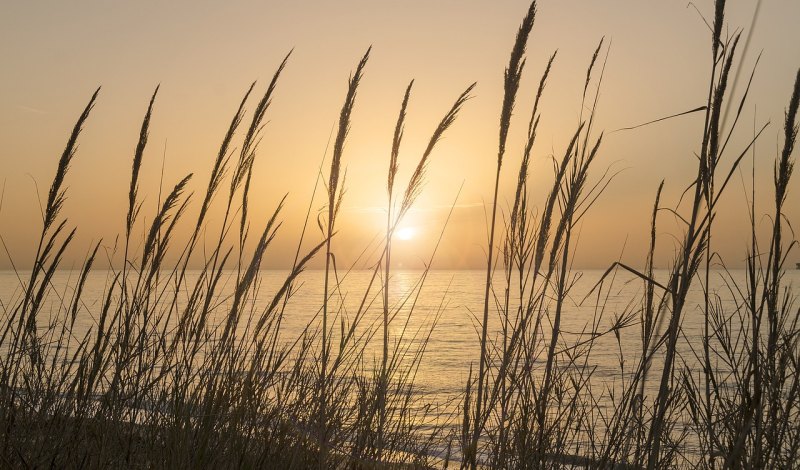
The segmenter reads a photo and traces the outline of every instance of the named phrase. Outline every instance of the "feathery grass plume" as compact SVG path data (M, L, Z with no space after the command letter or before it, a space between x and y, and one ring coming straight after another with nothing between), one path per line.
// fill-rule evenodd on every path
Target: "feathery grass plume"
M371 50L371 45L359 62L354 73L349 80L348 89L338 122L338 129L334 145L330 171L328 188L329 196L329 225L333 225L334 220L331 216L336 217L333 211L338 192L338 186L341 169L341 160L343 153L345 142L350 130L350 120L356 97L358 86L362 77L364 68L369 58Z
M220 250L229 229L228 222L231 215L235 193L241 185L243 180L248 179L241 197L241 214L239 226L239 260L237 277L241 277L241 260L245 242L246 218L251 175L257 149L260 142L260 136L264 125L263 119L269 106L280 75L286 64L291 54L291 50L284 58L275 73L265 93L257 105L243 143L237 162L233 168L228 197L225 206L225 211L220 228L220 233L217 239L217 244L213 251L211 269L213 273L218 267Z
M326 231L326 255L324 277L324 286L322 328L322 351L318 400L319 412L317 419L317 424L320 435L320 450L319 467L323 468L327 463L328 432L326 423L328 412L327 408L328 356L328 327L329 305L328 294L330 285L331 253L331 240L334 232L335 220L343 192L338 189L341 169L341 161L345 143L350 127L350 119L355 103L356 93L371 51L371 45L359 62L348 83L348 89L340 115L337 134L334 144L328 186L328 217Z
M149 259L156 251L156 245L160 230L173 218L169 213L178 203L187 183L191 178L193 174L189 174L177 183L164 201L161 208L152 222L148 235L144 244L140 269L143 273Z
M410 178L404 194L403 199L398 217L402 218L411 207L421 191L429 159L436 145L450 126L454 123L463 104L470 98L470 94L476 84L474 83L465 89L452 106L448 113L443 117L430 139L423 154Z
M99 241L95 246L91 253L86 260L81 271L80 278L77 284L77 287L73 296L73 300L71 310L71 329L74 324L76 319L80 302L82 298L82 294L89 274L91 270L98 250L102 241Z
M587 377L571 377L572 383L566 382L568 374L587 374L586 366L575 365L576 358L589 356L567 354L567 365L554 365L564 354L553 349L553 336L561 337L559 323L565 300L574 282L566 277L572 263L569 253L573 227L602 191L601 182L590 189L585 201L583 194L589 168L597 154L602 135L591 149L577 150L577 142L584 131L588 140L589 128L581 122L560 164L554 164L555 181L545 203L544 213L539 216L539 229L531 232L521 228L519 233L507 226L508 238L504 245L507 261L505 268L506 283L503 287L505 301L497 299L502 328L500 341L495 340L491 346L501 354L498 361L489 361L490 372L495 378L485 397L486 410L480 418L487 422L491 417L494 428L487 428L487 443L491 465L499 467L531 466L538 468L552 463L589 462L584 456L571 455L566 440L572 426L562 427L559 420L564 394L571 391L575 401L582 396ZM512 249L519 252L519 306L514 321L510 310L511 270L514 266L508 257ZM527 178L524 153L515 198L519 216L526 209L524 183ZM556 202L559 206L560 213L550 251L550 258L544 273L539 270L550 235L550 227ZM545 344L540 324L544 316L550 317L548 305L550 297L555 304L554 332ZM539 117L534 109L529 124L526 151L530 153ZM570 413L567 422L586 420L586 409L571 405L564 412ZM539 355L546 355L545 378L542 384L535 370L535 362L543 360ZM536 321L529 335L528 323L532 315ZM588 121L592 123L597 101L597 96ZM591 335L603 335L593 326ZM545 416L554 416L554 421L546 422ZM540 83L540 96L547 76ZM623 325L621 318L614 325ZM580 424L576 424L573 430L578 431ZM617 332L615 326L607 332ZM533 106L538 110L538 99ZM588 340L589 349L594 340Z
M570 141L560 165L557 166L555 172L555 179L551 190L545 202L545 206L539 227L534 254L533 275L536 276L542 266L549 239L554 210L558 201L560 190L567 171L568 164L573 160L572 155L585 124L581 123ZM558 243L553 243L554 247Z
M263 119L272 101L272 98L276 88L278 80L288 61L293 51L290 51L284 58L275 72L265 93L254 110L252 120L244 139L238 162L234 170L233 176L231 180L231 193L233 193L241 184L253 163L258 145L260 142L260 135L263 128Z
M502 306L503 328L502 360L497 374L500 384L500 412L498 438L501 447L496 453L494 465L498 466L507 459L507 429L508 409L510 399L507 368L514 354L519 338L523 336L527 326L520 306L516 320L517 324L512 326L509 321L509 313L511 297L512 274L515 264L519 267L520 277L524 268L526 255L524 247L527 229L525 225L528 172L531 154L539 121L538 106L557 51L552 54L542 75L532 109L527 134L527 138L517 178L517 184L504 247L504 270L506 286L504 290L504 302ZM497 395L496 385L492 395ZM521 218L523 226L517 226ZM519 288L524 292L524 287Z
M717 62L719 48L722 43L721 38L722 30L724 22L725 0L715 0L715 15L713 24L712 43L712 53L714 62Z
M386 409L386 399L388 375L387 363L389 356L389 280L391 268L391 239L394 231L413 204L422 189L425 172L431 155L436 145L456 119L463 104L469 99L475 83L471 84L457 99L435 129L407 185L398 215L394 216L391 211L393 205L392 196L395 175L397 170L397 158L403 131L404 122L412 81L406 91L394 135L390 162L388 182L389 204L387 216L386 238L383 253L384 268L383 287L383 350L379 380L378 401L378 409L379 417L377 443L378 441L377 459L380 463L382 457L383 431Z
M274 296L272 300L257 323L254 332L257 336L270 317L275 311L279 304L286 296L295 280L304 271L306 266L325 245L326 241L325 239L314 247L301 259L296 262L292 270Z
M23 325L35 325L35 312L38 308L38 302L34 303L29 313L28 308L34 300L33 293L40 272L45 269L44 264L49 256L52 247L56 237L67 221L62 222L51 236L49 241L45 246L45 238L52 227L63 205L66 195L66 190L63 186L69 166L77 150L77 140L88 117L95 103L101 87L97 87L75 124L62 154L58 162L57 169L50 187L43 219L43 224L31 271L23 300L17 310L19 317L19 328L20 332ZM43 283L40 287L40 292L47 286ZM71 235L62 247L63 249L68 243ZM23 336L17 336L18 342ZM27 314L31 317L26 319Z
M795 82L789 104L785 114L784 133L784 146L781 153L779 162L776 169L775 174L776 202L778 206L782 206L785 201L788 184L790 178L793 170L794 162L791 158L796 142L799 127L796 121L797 116L800 105L800 68L797 73Z
M44 262L41 267L44 272L44 276L40 284L36 295L31 301L30 311L28 314L28 320L29 332L31 336L35 335L36 322L41 305L45 294L50 286L51 280L60 263L64 253L74 237L77 229L73 228L66 237L51 259L48 259L49 265L45 270ZM61 224L59 229L65 225Z
M252 169L263 126L263 119L270 104L279 78L291 54L291 50L284 58L275 73L265 93L257 105L236 164L233 169L228 196L216 244L212 251L210 267L211 279L217 277L214 273L224 268L227 257L220 262L220 257L225 239L232 226L228 224L236 191L246 177L248 181L242 195L241 217L239 223L239 253L237 267L237 283L242 281L242 259L246 238L247 223L246 218ZM212 195L223 176L225 167L228 161L227 150L223 153L221 149L220 155L226 155L218 158L217 162L222 162L220 167L215 166L200 217L190 244L185 252L184 271L189 259L204 216ZM252 85L242 102L222 146L226 148L234 131L241 121L243 114L243 106L253 87ZM202 311L207 311L211 306L213 292L209 290L204 297ZM202 276L196 284L192 296L203 294L201 288L206 276ZM210 279L209 283L216 283Z
M773 229L768 264L769 271L764 290L764 301L767 311L767 345L766 343L768 385L767 414L768 423L765 431L768 443L782 440L777 426L780 421L795 418L779 416L783 414L790 415L791 409L784 411L780 410L782 404L781 395L785 393L784 388L779 383L786 375L786 366L779 363L797 360L792 354L788 360L783 350L797 351L797 340L789 341L790 345L781 347L780 343L785 341L787 337L797 335L798 313L792 314L789 294L782 291L782 280L786 256L796 244L794 239L785 250L783 238L783 226L785 219L783 209L794 164L792 156L796 143L798 128L796 120L800 103L800 70L799 68L785 117L784 128L784 145L774 169L775 209L772 223ZM785 331L787 324L791 325L786 317L794 314L794 327L788 327L794 334ZM764 458L769 459L779 448L771 452L768 447ZM798 382L795 377L795 395Z
M152 95L140 129L139 138L134 153L128 198L129 205L126 220L126 225L122 272L122 284L121 288L123 297L128 300L127 275L131 232L136 219L141 209L141 203L137 204L137 198L139 186L139 176L144 154L148 139L150 122L155 99L161 85L157 85Z
M387 205L386 236L384 250L384 260L385 264L383 282L383 349L377 395L378 420L376 442L377 452L376 461L382 461L384 423L386 418L386 398L388 383L387 363L389 354L388 326L389 322L389 281L391 266L392 221L394 216L392 210L394 202L393 197L394 182L398 169L398 160L400 146L404 132L406 112L414 80L412 79L406 89L396 124L393 136L387 180L387 190L388 198Z
M604 42L604 38L601 39L593 53L592 57L590 61L590 64L587 70L583 92L583 97L585 98L586 93L588 89L589 84L591 80L591 75L593 70L600 51Z
M536 3L534 0L530 5L528 11L519 28L510 57L509 64L504 73L504 95L501 113L499 131L498 162L498 168L502 163L503 157L505 153L505 147L516 98L520 83L525 63L525 54L528 38L534 23L536 11Z
M556 50L550 57L540 80L533 106L529 123L526 144L524 149L523 156L518 175L513 207L511 213L511 221L510 223L511 233L515 235L521 204L524 208L524 203L525 193L524 189L528 178L528 171L532 149L535 141L540 115L538 111L539 102L543 93L554 60L557 54ZM514 242L515 237L511 236L509 241Z
M154 102L161 85L157 85L151 98L141 126L139 137L135 150L134 155L129 193L129 205L126 223L126 237L130 237L131 229L140 210L141 205L136 204L139 185L139 174L142 163L144 151L147 144L149 132L149 128Z
M717 415L730 415L722 427L715 422L708 426L719 438L717 447L723 452L725 468L783 468L793 466L799 444L796 429L796 418L800 405L800 382L797 377L797 336L799 331L798 318L793 302L795 298L782 283L785 270L786 255L797 243L793 239L787 248L784 243L782 229L786 219L783 206L792 172L792 152L797 138L797 126L795 122L800 94L800 71L798 71L784 122L784 144L775 161L773 179L775 194L768 254L765 263L756 255L759 251L755 220L755 183L751 203L751 245L748 249L747 270L747 291L741 295L743 304L747 306L740 319L743 331L747 326L745 319L750 321L750 337L745 336L744 346L738 346L731 334L725 334L726 319L716 321L715 330L723 330L713 337L727 359L743 375L732 381L739 395L715 409ZM722 377L720 387L728 388L727 377ZM793 363L796 367L788 368L787 363Z
M240 312L240 305L245 295L249 290L260 268L264 253L274 238L282 223L276 221L283 207L287 196L284 196L268 221L256 246L250 262L244 275L236 287L233 303L230 310L229 319L223 337L227 336L231 333L231 329L238 320Z
M706 177L702 178L704 194L709 214L706 228L705 273L703 296L704 337L703 348L705 393L703 399L703 405L708 436L714 435L713 429L713 394L712 387L717 382L712 364L710 338L711 334L712 308L709 290L712 252L713 217L715 192L715 175L717 166L722 157L719 146L721 130L721 115L726 92L728 79L736 49L741 33L737 33L730 45L726 44L722 53L727 55L720 73L720 77L714 93L708 132L708 149L703 151L701 156L706 158L706 162L702 167L706 172ZM715 445L711 439L709 443L710 464L713 468L716 452ZM731 132L737 123L735 119Z
M58 163L57 170L51 185L48 196L45 213L43 233L49 229L55 220L65 199L65 191L62 187L70 164L74 156L77 149L77 140L82 130L83 126L95 104L100 88L98 87L91 97L88 103L75 124L66 146Z
M514 46L510 55L509 64L504 73L504 94L499 125L499 136L497 164L492 205L492 212L488 250L483 312L480 337L481 347L475 404L474 426L471 446L467 449L472 453L467 457L470 467L474 470L477 466L477 446L484 420L483 400L487 355L488 316L493 266L494 243L500 175L506 143L515 101L521 79L525 61L524 57L528 39L534 23L536 8L535 0L530 5L527 13L518 31Z
M388 174L387 189L391 203L391 199L394 186L394 182L398 169L398 159L400 146L404 132L406 113L407 107L414 81L413 78L409 83L405 92L395 129L392 144Z
M706 110L704 130L701 151L699 172L700 186L695 191L703 191L706 195L710 195L710 189L706 187L709 177L709 153L709 140L717 138L719 124L718 119L722 109L716 109L717 123L714 122L715 112L714 108L715 104L721 108L721 99L725 97L723 92L720 96L720 100L716 99L719 82L727 79L727 74L724 70L720 72L720 80L715 80L720 61L724 61L726 52L725 46L721 40L721 36L724 19L725 0L715 0L715 15L712 33L712 66ZM729 62L734 55L730 54ZM719 46L723 46L720 54ZM710 131L713 126L714 132ZM729 70L730 64L726 66Z
M734 39L732 48L723 47L722 54L718 54L725 2L717 0L715 4L715 24L712 33L712 44L713 61L705 123L696 180L693 184L695 192L688 224L676 263L670 276L672 309L666 334L665 355L658 392L655 401L655 409L647 438L649 452L646 466L650 470L660 465L662 439L665 439L665 425L668 407L674 396L670 383L674 376L674 364L681 320L690 286L700 264L709 247L715 202L720 196L714 196L714 175L718 158L717 151L719 132L719 121L724 99L727 80L739 35ZM722 59L723 65L717 75L717 65ZM742 158L738 158L733 165L734 169ZM705 211L701 205L706 200Z
M151 278L159 275L167 249L170 243L173 232L179 220L184 213L191 199L192 193L190 193L179 204L173 215L162 221L162 223L166 223L165 227L157 235L157 240L155 254L151 262L152 268L150 274ZM185 179L190 179L192 175L190 173Z
M557 277L554 288L556 297L554 317L552 321L552 329L546 353L546 361L542 385L538 392L536 412L537 425L536 459L545 459L547 454L548 434L546 427L547 407L550 402L550 395L553 391L554 377L558 372L555 365L556 357L556 346L561 334L561 320L565 301L571 286L567 278L571 262L570 253L572 233L576 219L575 211L584 188L587 172L596 155L602 140L602 134L600 135L587 158L573 159L573 168L560 191L562 195L561 208L562 214L555 231L545 279L550 279L550 273L555 271Z
M575 150L576 156L581 155L581 158L585 158L588 145L589 138L593 130L594 119L596 115L596 109L599 97L599 87L602 82L609 53L610 53L610 45L606 51L606 55L600 72L600 76L598 80L598 92L595 93L593 101L586 124L586 130L584 134L583 145L578 145ZM591 81L592 74L595 68L600 51L605 41L605 37L602 37L597 46L594 52L588 68L587 69L584 88L581 99L581 106L579 114L579 122L583 122L583 113L586 106L586 101L588 86ZM574 169L579 165L577 157L573 163Z
M718 153L720 155L724 154L727 147L730 142L733 132L736 128L743 111L745 103L747 102L755 74L761 59L762 53L759 53L754 64L745 90L742 94L734 120L729 129L728 134ZM725 111L721 121L720 127L724 128L731 107L729 102L725 107ZM732 94L735 89L735 80L731 89ZM745 49L744 53L746 54L747 44L745 42ZM738 72L741 68L741 60L740 65Z
M248 218L249 195L252 177L253 165L251 164L248 168L244 186L242 193L241 208L241 214L239 228L239 246L240 258L244 250L244 246L247 239L249 225Z
M726 48L727 57L721 71L719 82L715 89L711 112L709 135L709 142L706 169L710 175L714 173L718 162L721 156L719 152L720 122L723 104L727 87L727 81L732 65L737 45L742 34L736 34L730 46ZM711 191L707 187L706 191Z
M241 100L224 136L214 161L208 183L191 236L181 255L183 259L179 267L179 272L177 284L182 284L187 274L187 268L193 254L201 232L205 225L207 215L214 197L227 171L228 162L230 158L229 149L234 136L243 118L245 105L257 82L252 82ZM183 333L183 327L190 320L186 317L192 314L191 306L204 297L204 311L210 305L212 292L208 292L208 296L203 295L203 286L213 287L203 281L209 267L205 267L190 294L190 299L183 314L184 318L180 322L181 327L176 335L176 340L181 340ZM212 256L216 263L217 256Z
M229 156L229 148L234 135L244 116L244 106L255 85L254 81L245 93L224 137L214 162L205 195L195 227L190 247L192 247L203 225L212 200L223 178L227 168L227 163ZM185 262L188 263L188 254Z

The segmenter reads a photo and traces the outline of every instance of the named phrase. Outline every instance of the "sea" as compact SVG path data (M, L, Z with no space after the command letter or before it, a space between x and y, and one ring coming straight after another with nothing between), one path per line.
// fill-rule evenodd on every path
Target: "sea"
M453 425L471 369L475 375L480 355L480 334L484 303L485 271L447 270L416 271L396 270L391 273L389 281L389 301L392 318L389 329L390 347L414 352L425 346L415 379L415 396L432 416L432 425ZM640 277L621 269L614 271L575 269L568 276L570 287L562 313L561 336L556 350L565 350L595 338L585 363L592 371L592 380L598 391L615 389L631 376L641 354L641 314L645 284ZM704 287L707 277L713 305L728 318L734 330L743 307L747 276L745 270L713 270L698 273L688 297L684 311L678 348L679 366L700 378L704 324ZM330 320L336 343L342 324L347 328L354 321L360 321L360 331L373 330L364 363L378 364L381 351L383 306L380 275L366 269L336 273L336 287L330 290ZM296 343L301 336L320 327L324 271L309 270L297 277L285 308L280 331L280 341L287 345ZM112 277L108 271L95 271L90 274L83 291L81 307L77 314L74 336L79 337L96 326L100 308ZM287 271L264 270L259 273L257 295L248 311L256 315L267 307L288 275ZM0 270L0 318L5 318L22 294L26 278L24 273ZM71 299L79 271L59 271L52 278L52 291L42 312L54 312ZM490 340L500 346L503 321L499 306L504 303L504 273L494 274L487 327ZM800 270L786 270L781 283L791 290L800 284ZM549 339L554 301L552 297L547 305L551 316L543 316L542 333ZM232 292L237 273L223 273L221 292ZM658 387L656 373L646 383L645 396L654 397ZM653 276L663 284L668 276L667 270L657 270ZM727 367L723 359L714 355L712 361L721 372ZM220 295L218 312L231 302L230 296ZM605 392L606 398L598 402L601 408L611 409L612 403ZM625 318L626 327L615 331L612 327ZM190 286L199 273L191 271L187 277ZM660 333L666 328L667 320L656 326ZM653 370L658 371L660 357L657 353ZM516 312L514 300L510 311Z

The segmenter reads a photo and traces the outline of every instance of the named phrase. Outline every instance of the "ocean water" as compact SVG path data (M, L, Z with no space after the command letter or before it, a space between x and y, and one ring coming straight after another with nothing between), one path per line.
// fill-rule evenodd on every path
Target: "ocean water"
M416 390L420 403L444 405L433 410L434 422L453 425L455 405L462 395L471 367L477 368L480 351L479 332L484 300L485 271L430 271L422 282L423 273L418 271L394 271L390 278L390 304L395 315L390 326L390 342L413 351L427 339L427 346L416 377ZM566 348L590 338L589 332L608 330L620 316L633 315L631 325L618 333L596 338L587 365L594 369L593 383L614 388L635 367L641 350L639 315L644 289L642 280L622 270L597 288L604 271L576 270L571 274L572 286L562 314L562 338L557 348ZM382 303L379 277L368 290L372 275L368 270L339 273L340 286L331 293L331 324L337 332L342 318L349 324L361 310L362 332L372 327L377 332L368 343L367 360L379 361L381 339ZM309 329L319 328L323 291L323 271L307 271L299 277L285 310L280 340L289 345ZM691 369L702 351L703 315L703 272L693 284L683 316L682 337L678 345L680 361ZM710 290L715 293L714 303L730 316L740 307L745 289L746 273L740 270L726 271L708 272ZM109 272L97 271L91 274L84 289L82 306L76 319L75 337L79 337L95 325L110 281ZM71 298L79 272L62 270L52 280L53 289L43 309L45 315L56 311ZM258 293L253 303L253 313L265 309L288 274L283 271L260 271ZM5 315L22 294L22 279L12 271L0 271L0 318ZM497 301L490 302L489 336L499 341L502 322L498 316ZM647 385L646 395L655 396L659 357L656 357L652 375ZM800 281L800 269L785 272L783 286L797 286ZM222 293L230 292L235 281L235 271L222 276ZM219 299L219 312L232 301L223 294ZM542 328L548 339L551 326L546 316ZM666 283L667 271L658 271L655 278ZM495 276L496 285L503 286L502 273ZM715 357L715 364L722 370L725 364ZM189 273L190 285L198 273ZM496 299L501 299L504 292L495 292ZM600 407L611 406L601 400Z

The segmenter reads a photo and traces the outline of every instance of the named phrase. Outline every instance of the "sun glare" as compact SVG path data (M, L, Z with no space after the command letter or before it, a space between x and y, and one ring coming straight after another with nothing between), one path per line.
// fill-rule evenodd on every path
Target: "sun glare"
M405 241L410 240L415 237L416 233L416 229L409 227L402 227L397 230L396 234L396 238L400 240L404 240Z

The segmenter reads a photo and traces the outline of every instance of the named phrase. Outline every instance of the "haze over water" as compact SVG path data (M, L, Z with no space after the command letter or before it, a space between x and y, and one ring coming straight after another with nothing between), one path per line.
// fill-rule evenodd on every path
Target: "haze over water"
M430 337L416 376L415 407L426 407L431 423L452 427L458 427L459 405L470 369L476 367L479 350L479 324L476 317L483 308L484 272L467 270L434 270L429 272L420 293L418 288L423 272L396 270L390 278L390 295L396 315L391 323L390 336L393 348L401 337L401 349L407 347L412 356L430 332ZM576 270L573 274L576 279L563 313L560 347L566 349L590 339L592 330L606 332L604 337L596 338L588 365L592 371L592 383L599 389L623 380L619 360L626 362L622 370L633 371L641 351L639 316L643 291L643 280L623 270L607 277L599 289L595 289L605 272L598 270ZM342 286L334 295L337 319L335 325L343 316L349 323L364 301L364 318L358 330L363 333L374 329L366 361L379 363L381 335L379 331L382 308L378 278L365 300L364 295L372 277L372 271L354 270L340 275ZM298 279L295 293L288 302L282 323L281 337L284 344L292 344L306 332L319 333L324 272L310 269ZM702 366L698 359L703 331L703 303L702 280L698 278L689 294L679 347L681 366L698 372ZM78 313L74 335L78 339L97 326L97 312L107 293L110 272L94 271L85 286L82 307ZM746 272L742 270L715 270L710 273L710 290L717 295L722 309L730 315L743 307L741 294L746 288ZM263 269L260 273L260 290L251 310L256 315L265 309L289 272ZM71 297L77 271L61 271L52 279L53 291L44 310L57 311L59 303ZM7 309L20 299L22 292L17 275L12 271L0 271L0 308ZM222 326L236 274L232 271L223 277L224 286L209 324ZM607 332L619 317L634 314L636 319L619 331L619 343L613 332ZM787 270L784 277L784 285L790 288L800 285L800 270ZM499 341L502 323L496 314L490 315L490 336ZM654 372L646 385L645 393L655 394L659 387ZM652 368L656 371L662 366L663 352L657 352ZM656 270L656 281L666 282L667 271ZM549 335L549 318L544 318L543 334ZM721 373L728 369L719 358L715 358ZM738 321L731 316L731 329L736 332ZM601 399L599 404L603 410L612 405ZM502 286L502 273L496 273L495 281ZM190 272L189 279L195 278L198 272ZM697 445L690 438L686 446Z

